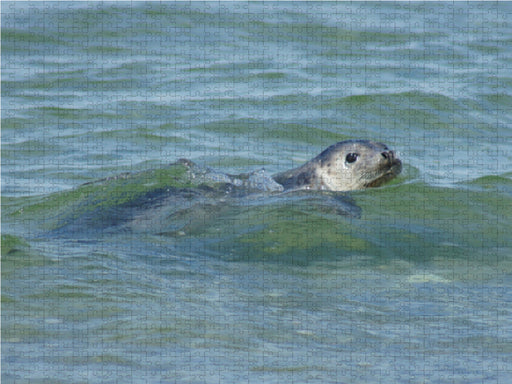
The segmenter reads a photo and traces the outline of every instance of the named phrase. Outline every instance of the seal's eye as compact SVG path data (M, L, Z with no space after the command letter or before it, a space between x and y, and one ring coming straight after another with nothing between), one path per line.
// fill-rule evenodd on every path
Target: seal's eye
M359 155L360 154L354 153L349 153L346 157L346 162L349 163L354 163L357 159Z

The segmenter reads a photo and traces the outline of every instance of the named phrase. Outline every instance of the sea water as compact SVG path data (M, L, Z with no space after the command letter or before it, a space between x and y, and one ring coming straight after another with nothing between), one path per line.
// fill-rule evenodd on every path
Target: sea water
M2 2L2 382L95 383L133 382L222 383L340 383L363 382L400 383L506 383L512 381L512 11L511 3L344 3L200 2L128 3ZM232 202L216 198L188 208L179 218L145 198L167 186L166 167L182 157L229 174L264 170L270 174L298 166L334 142L354 138L382 141L397 152L405 167L399 178L382 187L342 195L357 210L339 213L330 203L332 196L256 195ZM127 173L145 176L140 183L117 184L111 191L103 183L82 184ZM128 203L121 199L141 189L146 193ZM130 213L143 207L144 221Z

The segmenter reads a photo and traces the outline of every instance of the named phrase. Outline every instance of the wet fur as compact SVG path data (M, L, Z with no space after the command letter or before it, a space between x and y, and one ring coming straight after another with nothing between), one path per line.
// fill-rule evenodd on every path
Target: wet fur
M274 180L283 186L285 190L298 189L344 191L379 186L393 178L401 172L401 162L395 155L393 151L389 151L385 144L363 140L349 140L334 144L323 151L317 156L300 167L279 173L273 176ZM345 159L348 153L359 153L358 164L348 164Z

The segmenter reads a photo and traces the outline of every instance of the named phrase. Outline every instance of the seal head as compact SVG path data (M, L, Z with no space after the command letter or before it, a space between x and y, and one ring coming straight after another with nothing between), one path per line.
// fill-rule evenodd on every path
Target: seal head
M317 156L300 167L273 175L273 179L286 189L301 189L343 191L355 190L370 187L377 187L394 178L401 172L402 164L399 158L384 144L366 140L347 140L335 144L329 147Z

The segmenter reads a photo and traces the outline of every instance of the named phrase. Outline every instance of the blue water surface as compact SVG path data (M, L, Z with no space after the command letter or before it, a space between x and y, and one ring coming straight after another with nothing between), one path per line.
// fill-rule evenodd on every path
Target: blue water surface
M241 383L512 383L512 5L508 2L349 2L2 2L2 114L2 383ZM164 175L175 175L166 167L182 157L229 174L262 170L270 174L298 166L337 141L355 138L382 141L395 150L405 164L400 178L387 185L341 196L264 194L229 200L209 196L181 211L184 195L172 197ZM126 173L138 175L93 184L80 185Z

